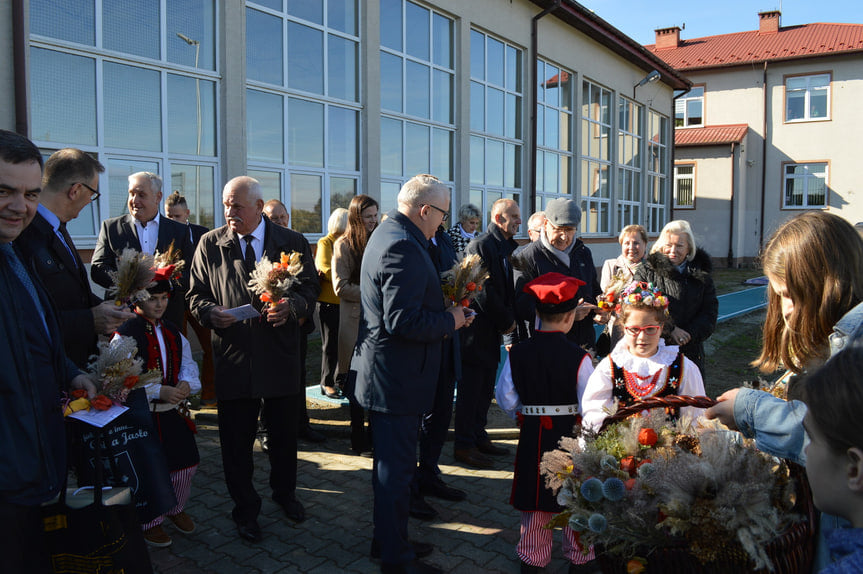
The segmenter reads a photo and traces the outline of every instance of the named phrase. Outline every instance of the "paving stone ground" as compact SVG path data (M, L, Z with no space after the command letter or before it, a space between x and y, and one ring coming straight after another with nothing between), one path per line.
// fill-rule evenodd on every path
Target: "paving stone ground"
M263 541L255 545L239 539L230 516L232 505L224 483L215 411L198 410L200 467L193 481L191 499L186 509L199 526L194 535L184 535L167 523L165 529L174 540L172 547L150 550L155 572L169 574L217 573L222 574L293 572L319 574L342 572L359 574L379 572L379 563L369 558L372 529L371 459L354 455L349 448L346 408L325 405L326 415L319 419L309 403L314 426L329 437L324 445L300 442L297 495L306 508L307 521L295 526L269 497L267 455L256 446L255 486L264 501L259 521L263 531ZM519 534L519 513L508 504L517 432L494 404L490 416L494 441L510 448L510 456L497 457L492 470L474 470L456 464L452 456L452 442L446 442L441 463L447 483L468 493L467 501L455 502L427 499L439 512L438 518L427 523L410 518L409 531L411 538L432 543L437 550L425 560L450 573L519 573L519 563L514 550ZM554 574L568 571L560 549L558 531L552 562L546 571Z

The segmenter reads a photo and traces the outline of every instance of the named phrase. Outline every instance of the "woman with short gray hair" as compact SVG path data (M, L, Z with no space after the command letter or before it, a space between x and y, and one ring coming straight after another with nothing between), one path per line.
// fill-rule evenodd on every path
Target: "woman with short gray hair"
M478 207L469 203L461 206L458 212L459 220L448 232L459 258L463 257L466 248L469 242L478 235L481 218L481 213Z

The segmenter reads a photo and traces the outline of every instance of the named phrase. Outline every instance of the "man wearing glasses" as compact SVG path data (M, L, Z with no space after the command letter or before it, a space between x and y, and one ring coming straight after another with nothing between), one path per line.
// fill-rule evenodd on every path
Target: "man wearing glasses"
M68 147L52 154L45 164L40 201L33 222L24 231L16 243L28 259L57 306L66 354L78 367L85 368L89 355L96 353L97 334L111 335L124 321L134 316L131 311L117 308L111 301L103 302L92 292L85 267L65 225L99 197L99 174L105 171L102 164L83 151Z
M185 305L184 298L188 285L188 270L194 251L188 228L182 224L161 216L159 212L162 199L162 177L150 172L139 172L128 176L128 214L103 221L92 260L91 277L98 284L107 288L113 285L109 272L116 270L116 261L123 249L130 248L152 255L156 252L165 253L173 243L175 249L179 250L186 264L181 279L179 288L170 299L165 317L180 328L183 324Z

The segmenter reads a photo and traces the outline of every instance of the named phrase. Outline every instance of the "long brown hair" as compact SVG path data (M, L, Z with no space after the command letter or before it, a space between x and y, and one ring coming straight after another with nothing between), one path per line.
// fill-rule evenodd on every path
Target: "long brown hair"
M343 241L347 243L354 261L352 266L353 272L350 281L353 283L359 283L359 273L360 265L370 234L362 218L362 212L369 207L378 207L378 202L371 197L363 194L352 197L348 210L348 225L344 235Z
M772 288L768 288L768 301L761 355L751 364L768 374L782 366L798 374L813 364L821 363L829 357L829 337L835 325L843 315L863 300L863 240L849 223L840 217L826 212L813 211L801 214L787 221L771 236L763 250L762 257L763 270L770 279L785 283L788 295L794 303L793 311L787 321L783 318L781 298Z

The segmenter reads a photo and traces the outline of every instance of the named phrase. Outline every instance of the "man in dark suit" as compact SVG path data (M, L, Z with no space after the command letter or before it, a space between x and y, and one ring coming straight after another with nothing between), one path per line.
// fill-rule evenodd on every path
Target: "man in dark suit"
M352 367L356 372L356 399L369 412L374 446L373 488L374 492L374 544L379 546L383 573L422 572L441 572L436 568L417 560L414 548L408 539L407 530L411 483L416 471L417 435L421 416L432 409L441 363L442 341L470 321L461 307L446 308L437 271L428 253L429 241L449 214L450 190L432 176L419 175L406 182L398 194L398 206L372 234L364 254L361 267L361 316Z
M108 272L116 270L116 262L123 249L130 248L152 255L157 251L164 254L173 242L175 249L179 250L187 268L194 250L188 227L159 215L159 210L162 198L162 178L156 174L148 172L139 172L129 176L128 203L129 214L108 219L102 223L91 265L91 277L98 284L107 288L113 284ZM165 317L177 326L182 328L185 306L183 296L171 297ZM188 284L188 271L184 271L180 280L179 291L181 295L186 292Z
M135 316L129 309L118 308L110 301L103 302L92 292L85 267L71 238L66 230L66 224L77 217L80 212L99 196L99 174L105 171L103 165L80 149L66 148L53 153L45 164L40 202L32 223L24 230L18 243L23 255L27 258L51 296L57 308L66 354L78 367L85 368L91 354L96 353L97 334L111 335L123 322Z
M253 485L253 447L263 398L263 413L269 440L270 480L274 501L282 507L289 519L299 523L305 519L305 510L295 496L297 465L297 422L300 402L306 399L300 376L300 339L303 324L310 321L320 289L309 244L301 234L275 225L262 216L263 202L259 181L242 175L228 182L223 191L223 202L227 224L206 234L197 247L191 269L191 282L188 298L191 311L205 327L213 329L219 428L223 466L228 490L234 502L232 517L242 538L256 543L263 538L257 520L262 502ZM301 253L303 266L296 284L283 299L264 308L263 303L247 286L256 262L266 255L270 261L278 261L281 253ZM250 304L265 316L240 321L228 310Z
M179 326L186 335L186 324L191 326L203 351L201 374L201 404L205 406L216 406L216 397L214 383L214 361L211 334L210 330L202 326L187 308L184 317L184 324ZM190 212L185 197L176 190L165 200L165 213L168 218L178 223L188 226L193 247L197 247L202 236L209 231L206 227L189 222ZM192 254L190 254L186 261L191 262Z
M462 334L462 376L459 380L455 416L455 459L468 465L481 468L490 468L493 462L485 455L505 455L509 450L491 443L485 429L488 410L493 396L502 336L513 332L516 326L514 303L513 271L510 256L517 245L513 237L518 231L521 221L519 205L511 199L499 199L492 205L492 220L485 233L471 241L466 250L466 254L478 254L489 274L485 286L471 306L478 313L474 324Z
M4 446L0 451L0 544L4 572L53 572L43 537L42 505L59 494L66 472L65 429L60 404L60 392L71 388L86 388L91 396L95 395L95 386L64 355L60 327L49 298L37 276L30 272L12 241L21 241L20 234L35 217L41 191L42 159L39 150L26 137L0 129L0 301L0 363L3 367L0 371L0 440Z

